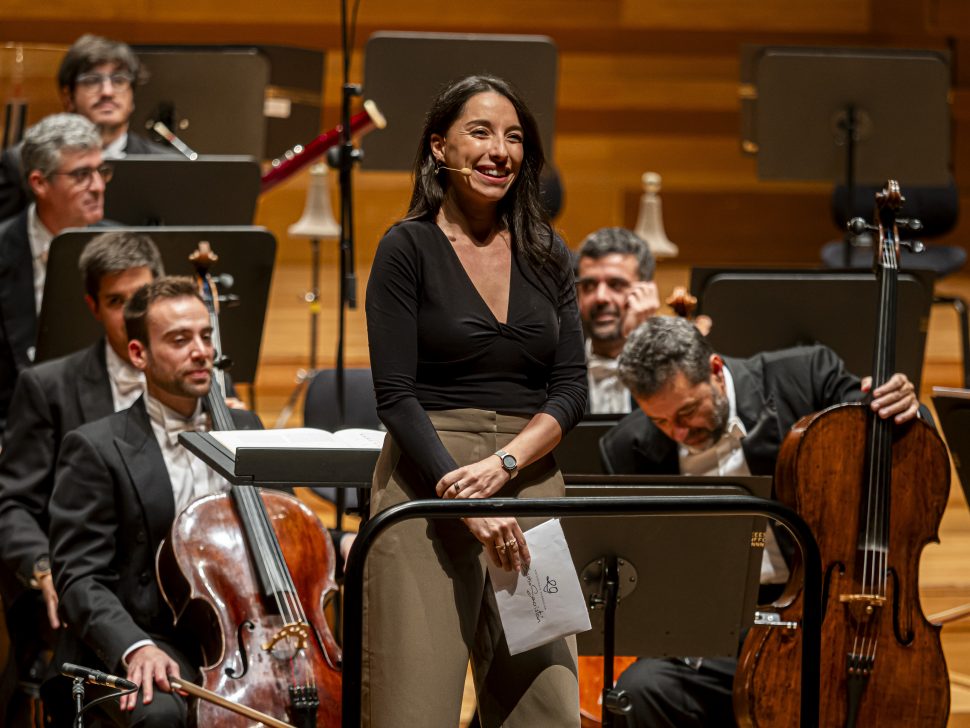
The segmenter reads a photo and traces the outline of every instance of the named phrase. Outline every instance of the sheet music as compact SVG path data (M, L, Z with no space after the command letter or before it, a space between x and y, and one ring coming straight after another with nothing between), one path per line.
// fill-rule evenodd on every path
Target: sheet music
M526 573L506 571L488 561L488 570L510 653L514 655L553 641L565 636L589 630L591 626L584 598L559 519L552 519L524 533L531 557L530 567Z
M381 450L386 432L357 428L350 428L332 433L325 430L313 428L290 428L285 429L213 431L210 435L232 453L236 453L237 448L259 448L358 449Z

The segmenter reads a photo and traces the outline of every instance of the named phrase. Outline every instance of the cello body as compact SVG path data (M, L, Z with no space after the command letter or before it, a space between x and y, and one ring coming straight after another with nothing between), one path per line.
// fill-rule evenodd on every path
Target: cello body
M938 627L927 622L921 609L918 592L919 557L925 544L938 541L938 528L948 498L950 466L945 445L932 427L919 419L893 429L891 483L886 511L889 515L884 602L858 597L874 591L865 584L868 569L862 546L870 504L865 477L869 408L862 404L844 404L805 417L794 426L779 452L775 484L778 499L795 509L813 530L823 559L823 605L820 725L828 728L890 726L913 728L945 727L949 711L949 683ZM798 630L754 626L746 637L735 680L734 701L736 717L741 728L785 728L798 724L801 639ZM800 622L802 596L796 593L780 611L782 621ZM856 658L859 654L872 655L871 663Z
M336 589L333 577L334 552L329 534L312 512L294 497L273 490L259 493L287 564L310 629L304 648L298 648L299 640L263 596L242 525L230 496L224 494L210 495L193 502L180 514L157 556L157 568L161 592L176 616L176 624L198 638L204 657L203 688L303 728L303 723L292 715L292 686L314 686L319 700L314 727L335 728L340 725L340 651L325 620L323 605L328 594ZM195 707L196 726L252 727L253 721L210 702L198 701Z

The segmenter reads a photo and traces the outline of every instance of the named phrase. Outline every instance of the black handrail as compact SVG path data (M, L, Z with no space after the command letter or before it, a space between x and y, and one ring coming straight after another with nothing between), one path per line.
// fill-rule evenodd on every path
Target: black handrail
M360 724L362 663L363 566L374 539L390 526L414 518L438 519L443 518L496 516L528 517L545 516L551 517L641 515L698 515L719 516L727 514L769 517L787 526L801 549L804 567L802 632L800 727L818 728L820 694L819 675L821 631L821 559L817 544L808 526L793 510L778 502L751 496L684 495L678 496L585 497L527 499L507 499L417 500L391 507L368 520L363 526L351 550L345 570L342 699L342 728L357 728Z

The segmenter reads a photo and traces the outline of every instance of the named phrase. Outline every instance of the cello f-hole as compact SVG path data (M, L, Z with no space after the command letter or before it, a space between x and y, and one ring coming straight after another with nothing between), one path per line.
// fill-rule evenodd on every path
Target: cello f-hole
M243 639L243 630L246 629L251 632L255 630L255 626L249 619L240 624L237 630L237 636L238 652L242 666L241 672L236 673L232 667L227 667L223 670L229 678L236 679L242 678L248 671L248 658L246 648Z

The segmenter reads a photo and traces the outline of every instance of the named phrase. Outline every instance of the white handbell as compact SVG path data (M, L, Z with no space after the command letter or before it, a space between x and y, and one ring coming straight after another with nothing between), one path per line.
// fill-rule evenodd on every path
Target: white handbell
M656 258L667 258L676 257L679 252L678 246L669 240L665 231L662 216L662 204L658 193L661 188L661 176L654 172L645 172L642 177L644 191L641 197L640 208L635 233L645 241Z
M328 181L328 167L323 164L316 164L309 169L310 181L308 186L305 207L301 218L287 229L290 237L317 239L335 239L340 237L341 228L335 218L333 213Z

